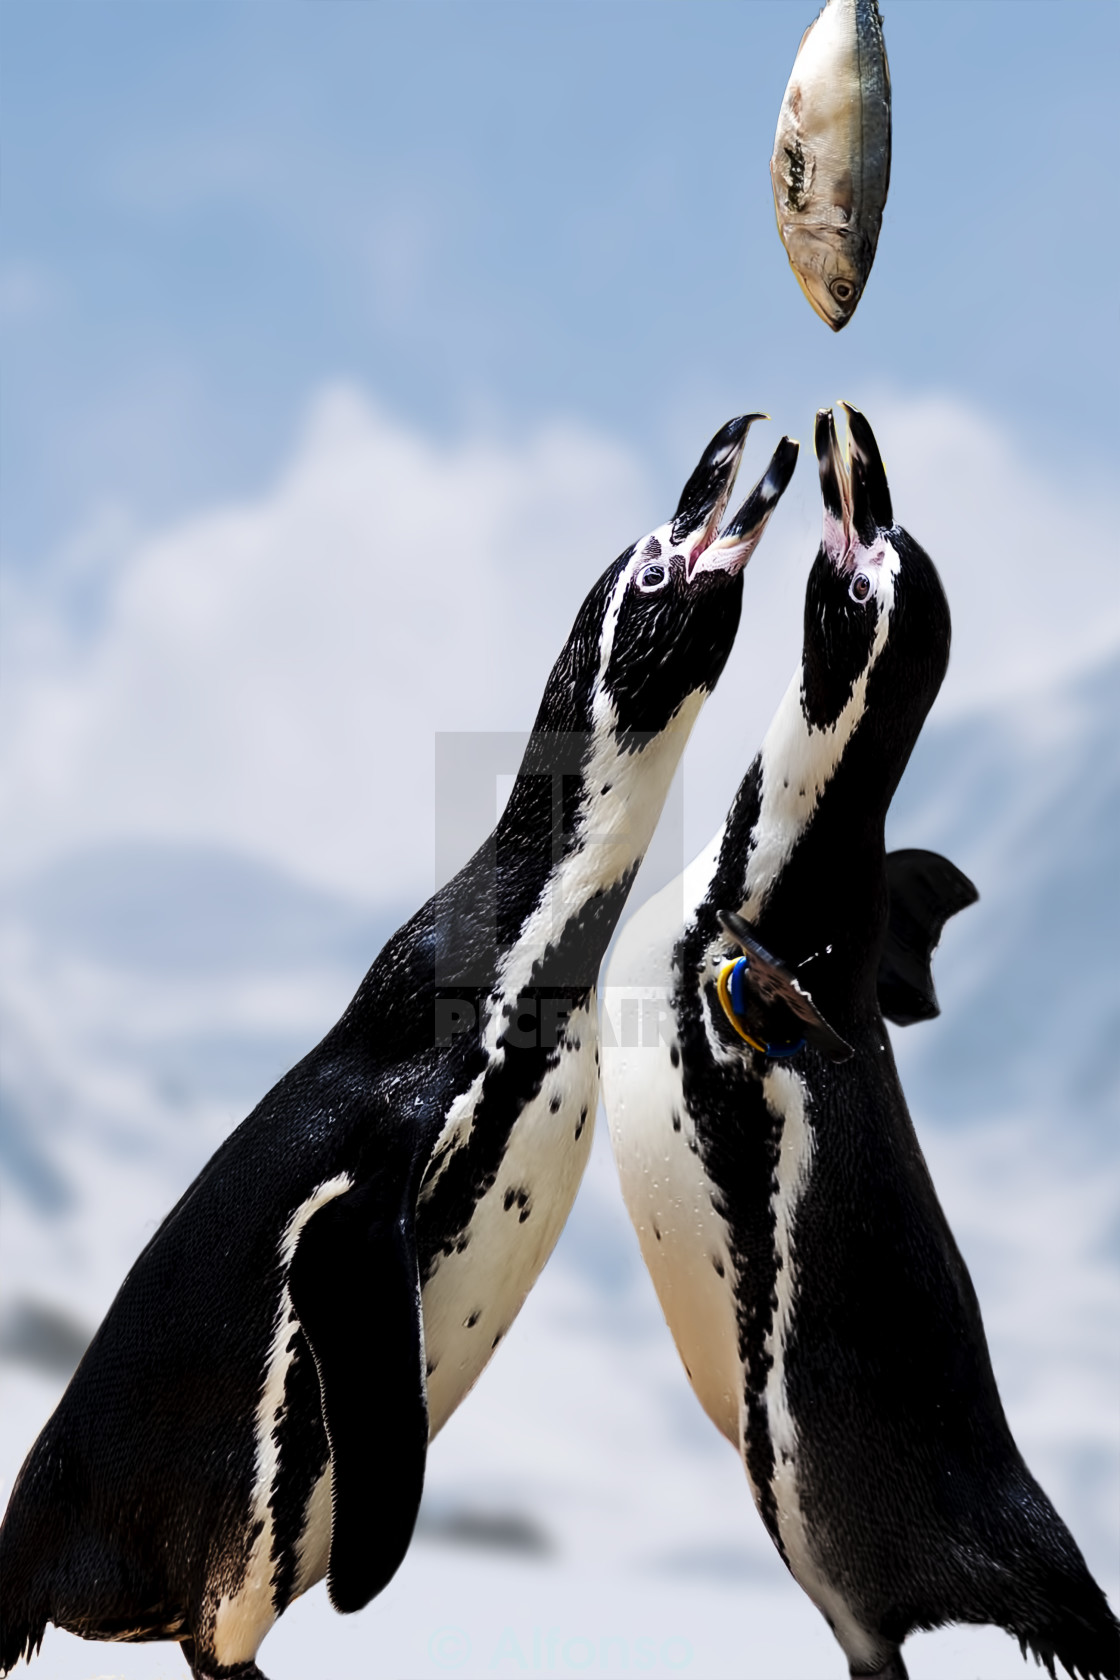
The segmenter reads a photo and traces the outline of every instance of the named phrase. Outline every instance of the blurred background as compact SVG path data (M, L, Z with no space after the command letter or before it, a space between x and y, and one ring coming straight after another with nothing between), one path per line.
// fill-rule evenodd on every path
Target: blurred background
M1113 4L883 0L894 91L894 175L872 281L850 328L833 338L801 298L775 231L767 166L780 99L813 3L167 3L7 0L1 11L3 200L0 225L2 640L0 1435L2 1495L137 1250L217 1143L338 1016L385 936L432 890L435 733L525 729L580 599L613 555L666 517L709 435L734 412L765 407L742 472L752 481L781 430L811 443L814 408L846 397L876 426L900 517L940 565L955 616L952 669L894 806L891 841L943 848L978 884L982 902L948 927L937 967L941 1020L893 1036L923 1147L978 1289L1013 1430L1115 1603L1117 1593L1120 985L1117 974L1120 648L1115 466L1117 199L1113 126L1120 16ZM261 1654L272 1680L585 1673L821 1680L843 1673L840 1650L769 1547L738 1464L693 1400L640 1263L601 1130L587 1181L557 1252L511 1336L433 1449L419 1539L392 1587L358 1618L335 1617L320 1586L284 1617ZM820 527L810 452L750 568L739 644L691 745L683 775L686 855L716 827L797 661L803 586ZM45 1680L185 1675L176 1648L92 1646L51 1632L35 1670ZM912 1640L913 1680L1020 1675L1026 1665L1002 1633L951 1629Z

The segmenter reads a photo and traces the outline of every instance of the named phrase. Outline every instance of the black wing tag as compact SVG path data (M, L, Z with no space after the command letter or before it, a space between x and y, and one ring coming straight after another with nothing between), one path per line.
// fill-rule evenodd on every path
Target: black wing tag
M316 1362L332 1467L332 1529L328 1584L331 1602L341 1612L358 1611L388 1584L405 1556L415 1524L423 1486L429 1428L418 1271L412 1207L401 1211L399 1179L391 1187L384 1181L359 1186L322 1206L303 1229L290 1269L288 1290Z
M793 1016L801 1036L835 1062L845 1061L854 1054L852 1047L831 1028L789 969L758 942L751 924L736 913L720 912L719 919L724 928L743 949L747 962L743 981L765 1013L780 1008ZM764 1029L764 1042L756 1047L769 1054L769 1032Z
M932 958L947 919L978 900L979 895L973 883L946 858L932 851L908 848L888 853L886 860L890 897L888 930L878 973L877 988L880 1008L886 1019L903 1026L937 1017L939 1009L932 978Z

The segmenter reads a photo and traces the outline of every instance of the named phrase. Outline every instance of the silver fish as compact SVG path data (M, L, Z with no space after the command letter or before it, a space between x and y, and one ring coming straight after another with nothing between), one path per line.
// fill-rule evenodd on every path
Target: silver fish
M836 332L850 321L868 279L876 248L889 184L891 147L890 79L877 0L830 0L803 36L781 107L770 168L779 231L794 273L814 311Z

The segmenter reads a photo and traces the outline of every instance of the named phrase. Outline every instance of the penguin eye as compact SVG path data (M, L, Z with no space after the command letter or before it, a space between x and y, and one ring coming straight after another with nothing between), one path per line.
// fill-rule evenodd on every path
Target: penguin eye
M862 571L856 573L849 587L849 596L858 603L865 603L872 592L872 581L868 574Z
M851 301L854 295L854 287L851 282L843 279L835 279L829 286L830 293L836 301L843 305Z
M662 589L668 581L669 577L668 567L660 563L652 563L644 566L637 575L636 585L640 593L653 593Z

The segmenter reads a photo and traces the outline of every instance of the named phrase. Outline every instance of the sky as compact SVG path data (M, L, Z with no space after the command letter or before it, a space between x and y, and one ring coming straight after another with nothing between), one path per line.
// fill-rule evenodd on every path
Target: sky
M954 609L955 653L942 711L1049 679L1117 641L1111 407L1116 364L1116 181L1107 167L1120 16L1110 4L905 3L885 11L894 95L893 181L873 276L852 325L833 336L806 306L774 229L767 164L778 103L806 17L794 2L727 4L164 4L7 1L3 8L0 459L5 711L0 780L11 813L0 868L8 876L72 848L137 834L228 844L373 901L415 898L430 889L433 733L526 728L579 599L612 555L664 519L708 436L734 411L769 410L742 474L757 473L781 429L810 441L813 409L845 396L877 425L900 516L942 567ZM689 844L699 846L718 820L797 659L802 581L817 540L819 501L808 455L751 569L739 647L688 761Z
M811 7L787 0L734 3L367 3L357 0L196 5L135 0L7 0L2 10L4 187L0 297L5 323L3 534L11 564L34 565L102 502L119 501L147 524L268 481L312 392L339 376L359 382L404 421L451 439L481 428L512 438L543 418L574 417L631 442L666 486L730 411L761 406L797 435L821 402L883 391L952 393L996 420L1035 469L1057 473L1074 502L1108 465L1116 349L1117 194L1111 124L1120 17L1108 0L897 0L884 15L894 91L894 173L873 280L851 327L834 338L807 310L776 240L767 167L779 99Z

